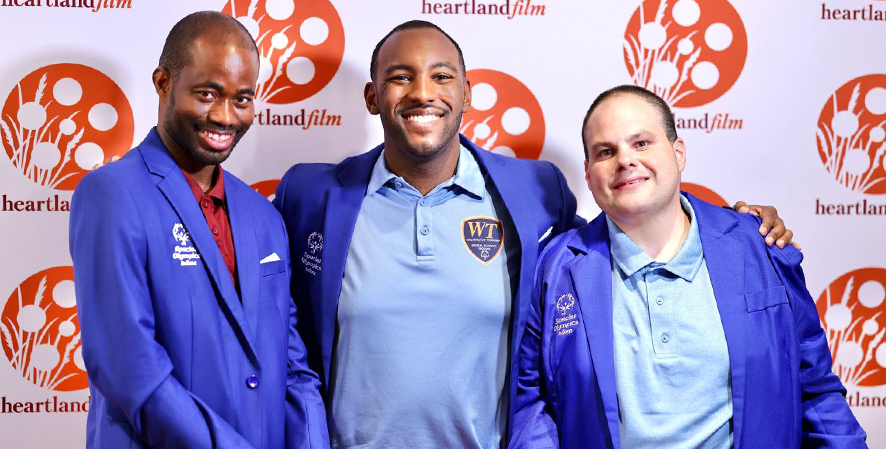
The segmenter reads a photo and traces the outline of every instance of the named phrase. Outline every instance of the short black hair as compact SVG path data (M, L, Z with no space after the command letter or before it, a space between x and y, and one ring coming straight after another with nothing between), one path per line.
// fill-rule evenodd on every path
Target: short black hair
M188 15L174 25L167 37L159 59L159 65L167 70L174 79L182 69L193 62L191 47L194 41L206 34L216 40L233 39L244 48L254 51L257 59L259 54L254 39L240 22L228 15L215 11L200 11Z
M444 35L456 48L461 66L461 73L465 76L466 69L462 50L456 41L448 34L437 25L427 21L419 20L412 20L400 24L394 28L380 40L374 49L372 54L370 66L370 79L374 82L376 79L376 73L378 62L378 55L383 44L394 34L400 31L419 29L435 29Z
M634 95L644 100L655 108L659 115L668 140L672 144L678 138L673 114L669 106L662 98L651 91L642 87L630 84L626 84L611 88L598 95L591 105L587 112L582 125L582 140L584 148L585 160L589 160L589 154L588 143L585 137L585 132L590 116L597 107L609 98L626 95Z

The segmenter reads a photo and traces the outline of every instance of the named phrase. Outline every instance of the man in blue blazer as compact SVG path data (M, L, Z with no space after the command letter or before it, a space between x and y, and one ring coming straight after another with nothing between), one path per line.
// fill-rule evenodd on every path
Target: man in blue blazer
M290 448L328 447L324 409L318 390L319 378L307 368L303 344L294 333L295 308L289 293L289 254L284 224L270 202L220 167L254 119L253 97L258 71L258 53L251 36L237 21L221 13L203 12L184 17L170 32L152 81L160 98L158 126L120 161L87 175L75 190L71 212L70 238L84 357L93 401L87 419L87 447Z
M559 170L550 162L511 159L485 151L458 134L462 114L470 107L471 89L460 48L452 38L430 22L414 21L397 26L377 44L371 60L370 77L364 91L368 112L381 118L385 142L371 151L336 164L299 164L289 170L277 188L275 203L286 221L293 258L293 294L298 303L299 331L307 344L309 365L321 375L328 413L333 447L491 448L506 442L514 405L519 344L527 317L534 271L538 254L551 237L585 222L575 215L576 202Z
M841 382L831 371L831 358L814 302L807 291L800 263L803 255L794 248L767 247L758 234L759 220L705 203L679 191L680 175L685 165L685 143L677 137L670 108L659 97L637 86L619 86L601 94L589 109L584 128L587 183L603 213L590 223L555 238L540 257L534 296L522 345L512 448L792 448L803 447L864 448L866 436L849 409Z

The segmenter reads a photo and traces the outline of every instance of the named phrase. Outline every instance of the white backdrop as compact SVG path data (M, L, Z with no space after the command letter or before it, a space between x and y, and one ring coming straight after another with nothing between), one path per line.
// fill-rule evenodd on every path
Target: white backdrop
M428 1L290 0L198 0L3 0L0 10L0 37L4 44L0 61L0 142L0 223L5 237L0 240L0 430L5 448L82 447L88 396L82 365L68 250L68 202L75 184L96 160L129 150L157 123L157 100L150 81L167 32L178 19L193 11L208 9L233 13L252 29L266 58L256 122L224 167L268 195L288 165L308 161L335 162L373 147L383 139L379 121L364 110L362 93L374 44L396 24L416 18L437 22L461 44L475 89L474 108L465 119L464 132L485 148L502 153L553 161L563 170L579 201L579 213L589 218L599 213L583 181L580 123L590 102L602 89L632 81L656 89L671 100L689 155L684 180L731 202L738 200L776 205L804 248L807 284L818 304L837 362L834 368L848 386L850 401L874 448L886 448L886 302L886 226L886 131L886 55L881 51L886 21L886 0L779 1L659 0L608 2L545 0Z

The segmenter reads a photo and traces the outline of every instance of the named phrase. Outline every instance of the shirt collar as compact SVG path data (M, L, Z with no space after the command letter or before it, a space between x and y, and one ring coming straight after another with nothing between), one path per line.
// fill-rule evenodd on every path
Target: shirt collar
M434 188L432 192L452 186L458 187L475 197L482 200L486 193L485 180L478 164L474 156L466 147L462 145L460 151L455 175ZM390 171L385 163L385 150L383 149L373 167L367 189L366 196L373 194L393 180L398 180L408 185L406 180Z
M681 193L680 198L682 209L689 215L690 223L690 229L679 251L670 261L662 265L656 262L628 237L608 216L606 217L611 246L610 251L613 259L621 270L629 277L647 266L652 265L660 266L673 274L691 282L699 270L703 259L703 252L696 218L692 207L688 200Z
M190 175L182 168L182 172L198 202L204 195L208 195L218 202L223 203L225 199L224 180L223 171L221 165L219 165L213 176L212 187L209 191L204 193L202 189Z

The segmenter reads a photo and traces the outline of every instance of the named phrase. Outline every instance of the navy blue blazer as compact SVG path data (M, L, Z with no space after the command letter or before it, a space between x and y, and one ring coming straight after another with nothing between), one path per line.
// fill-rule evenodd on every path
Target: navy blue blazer
M800 264L803 255L791 246L781 249L766 246L758 233L759 219L708 204L687 194L697 218L703 250L727 342L732 384L734 448L865 448L865 435L845 401L845 390L839 378L831 372L831 357L814 302L807 290ZM555 238L541 256L527 328L522 341L516 417L510 448L620 448L619 419L613 346L612 284L609 239L605 216L601 213L593 222ZM576 300L570 311L579 322L571 333L557 334L557 300L570 292Z
M87 419L87 447L103 448L138 447L241 448L328 447L325 414L319 392L319 378L306 367L303 344L297 337L289 338L296 314L288 290L290 263L285 229L278 213L267 200L229 173L224 173L225 195L236 255L239 295L189 184L153 129L142 143L119 161L88 174L79 184L72 198L70 240L83 351L93 401Z
M290 238L290 251L294 257L292 282L293 296L298 304L299 332L307 345L309 366L321 374L324 387L328 385L336 325L337 308L349 245L373 167L383 149L382 145L366 153L346 159L338 164L299 164L292 167L283 178L276 191L275 204L283 215ZM511 221L517 232L521 253L519 282L513 298L512 311L510 394L514 397L516 385L517 349L526 320L538 252L551 237L584 222L575 215L576 201L559 170L552 163L511 158L494 154L477 147L464 136L460 136L461 143L474 154L488 182L488 187L496 190L507 209L508 216L500 219ZM515 401L510 401L512 414Z

